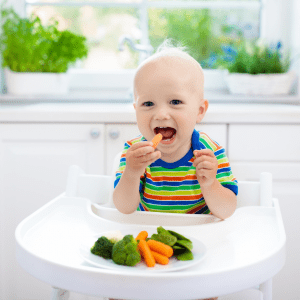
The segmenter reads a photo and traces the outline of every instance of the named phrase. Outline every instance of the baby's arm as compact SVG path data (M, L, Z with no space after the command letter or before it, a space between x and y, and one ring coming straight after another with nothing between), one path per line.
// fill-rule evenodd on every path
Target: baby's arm
M237 200L234 192L227 188L222 186L220 182L217 180L216 176L218 168L218 162L212 150L206 149L203 150L195 150L194 154L196 158L193 164L196 169L196 175L199 183L206 203L211 212L217 217L221 219L225 219L229 217L235 212Z
M129 214L135 212L139 204L140 200L139 188L140 182L140 178L144 173L146 167L161 157L160 151L156 151L152 146L152 142L144 141L133 144L126 153L126 166L124 171L121 177L119 182L116 187L113 194L113 201L116 208L121 212L125 214Z

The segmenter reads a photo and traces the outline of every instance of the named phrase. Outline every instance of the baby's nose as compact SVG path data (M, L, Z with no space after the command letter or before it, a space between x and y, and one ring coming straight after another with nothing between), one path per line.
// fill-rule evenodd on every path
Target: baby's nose
M167 108L159 108L157 112L155 118L159 120L164 119L168 119L170 118L169 111Z

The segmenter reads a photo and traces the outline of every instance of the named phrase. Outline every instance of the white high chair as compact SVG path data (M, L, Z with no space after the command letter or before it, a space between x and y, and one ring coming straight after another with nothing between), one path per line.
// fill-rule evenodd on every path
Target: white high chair
M66 191L66 195L71 196L89 198L92 202L109 207L114 208L112 196L114 186L115 172L118 168L122 151L116 155L113 164L113 171L112 176L100 175L91 175L85 174L83 170L74 165L70 167ZM261 175L260 182L252 182L240 181L238 185L239 186L239 190L237 198L237 208L245 206L272 206L272 177L270 173L262 173ZM272 300L272 278L257 287L229 295L219 297L218 300ZM92 184L94 188L90 188Z
M115 286L121 289L124 299L148 299L135 287L147 285L152 299L182 299L190 297L195 299L198 295L195 285L202 287L202 296L210 295L213 289L219 296L218 300L272 300L272 277L283 267L285 256L285 233L277 199L272 198L272 177L270 173L262 173L259 182L239 182L239 188L237 209L233 216L223 221L212 216L192 215L164 214L162 221L160 213L135 212L129 215L120 214L114 207L112 197L115 172L110 176L85 174L78 166L70 166L67 182L66 192L54 199L21 222L16 229L17 259L20 265L33 276L53 286L51 300L69 300L69 291L100 297L104 295L118 299ZM132 224L157 225L157 214L161 225L174 226L174 219L181 230L197 230L197 236L207 243L210 253L198 269L188 272L166 272L163 277L146 274L135 275L130 272L125 274L83 264L77 254L64 250L71 245L77 246L78 238L86 236L93 231L118 229L122 226L131 232ZM165 284L177 290L179 281L184 287L176 291L176 297L166 293ZM253 247L257 253L249 253L249 244L262 243L260 247ZM113 170L118 169L121 152L114 159ZM218 265L220 257L224 259L223 267ZM75 236L68 236L71 231L77 231ZM218 250L225 251L220 253L214 250ZM131 222L135 217L135 223ZM250 228L252 221L254 226ZM214 271L210 271L211 265Z

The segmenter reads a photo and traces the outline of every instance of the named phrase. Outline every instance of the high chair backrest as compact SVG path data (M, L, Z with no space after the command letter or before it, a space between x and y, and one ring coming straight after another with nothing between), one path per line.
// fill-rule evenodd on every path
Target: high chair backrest
M115 156L113 163L111 178L110 190L108 203L107 204L108 207L115 207L113 203L113 197L114 183L116 175L116 171L118 170L122 153L122 151Z
M79 197L86 198L96 203L103 204L107 203L108 201L111 189L111 176L101 175L95 175L85 174L83 170L77 165L72 165L69 169L66 190L65 194L69 197Z
M272 206L272 173L263 172L260 176L260 181L254 182L256 181L238 181L238 189L237 204L237 208L245 206Z
M112 196L114 188L115 173L119 166L121 156L122 152L120 152L114 157L113 167L113 171L110 176L106 175L96 175L86 174L79 166L75 165L70 166L67 180L66 193L65 191L66 196L71 197L79 197L86 198L90 200L95 203L102 204L109 207L114 207L113 202Z
M112 174L110 176L106 175L93 175L85 174L83 170L79 167L74 165L70 167L67 183L66 192L66 196L73 197L81 197L86 198L95 203L102 204L109 207L114 207L112 198L114 187L115 173L119 166L121 156L122 152L119 152L116 156L113 162ZM245 206L272 206L272 177L271 173L261 173L260 180L256 182L252 181L242 181L238 182L237 208Z

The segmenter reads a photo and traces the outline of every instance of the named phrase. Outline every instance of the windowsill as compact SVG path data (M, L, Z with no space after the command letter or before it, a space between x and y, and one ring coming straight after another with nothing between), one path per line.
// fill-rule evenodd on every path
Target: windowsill
M70 90L69 94L57 95L31 95L33 96L27 95L22 96L20 95L14 95L4 94L0 95L0 102L10 102L8 101L14 102L18 101L23 102L114 102L127 103L133 101L129 97L127 90L119 89L121 90L113 90L115 91L102 89L100 90Z
M28 102L30 103L35 102L83 102L112 103L132 103L133 99L129 96L128 89L112 90L106 90L102 89L100 90L71 90L67 95L53 95L31 96L20 96L5 94L0 94L0 103L6 103L4 104L14 103L12 104ZM296 94L285 95L269 96L245 95L237 95L231 94L226 90L211 91L213 90L205 92L205 98L211 103L252 103L275 104L283 104L300 105L300 96Z
M93 103L133 103L132 89L130 91L134 77L135 69L115 70L91 70L87 71L82 69L70 69L70 93L63 95L20 96L7 94L0 94L0 103L10 104L11 103L43 103L47 102L51 103L56 102L72 103L77 102L82 103L86 102ZM205 78L204 87L205 92L204 96L211 103L251 103L274 104L283 104L300 105L300 95L296 91L296 85L293 86L291 94L287 95L270 96L242 95L231 94L227 88L225 80L225 70L203 69Z

